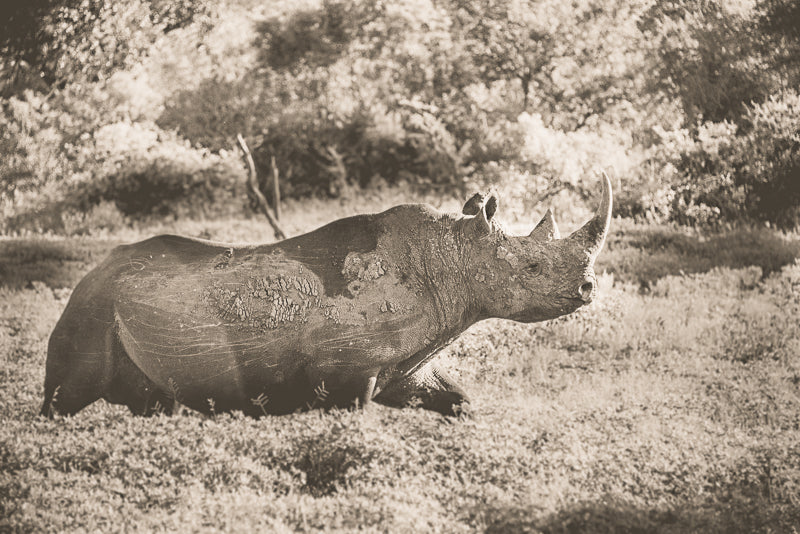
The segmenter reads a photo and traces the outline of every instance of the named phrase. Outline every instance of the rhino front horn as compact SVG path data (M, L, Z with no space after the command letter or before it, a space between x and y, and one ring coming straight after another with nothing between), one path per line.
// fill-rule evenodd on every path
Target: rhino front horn
M612 193L610 180L607 174L603 170L602 175L603 191L601 204L595 216L583 226L571 234L568 239L579 243L581 247L589 253L594 259L602 248L609 229L612 212Z

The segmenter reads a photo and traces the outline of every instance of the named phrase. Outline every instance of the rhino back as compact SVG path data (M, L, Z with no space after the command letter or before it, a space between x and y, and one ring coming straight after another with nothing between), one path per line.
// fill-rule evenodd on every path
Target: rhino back
M399 261L383 245L389 232L384 214L344 218L310 233L272 245L256 247L237 247L167 236L137 244L118 252L109 269L114 288L114 316L121 340L132 360L158 385L180 390L184 397L210 396L242 403L262 393L259 388L274 389L299 379L302 374L325 379L330 387L367 368L383 366L404 358L424 338L419 327L422 311L413 300L413 290L401 282Z
M129 357L155 383L189 405L203 410L207 398L216 399L221 410L251 405L250 400L264 394L275 398L274 407L289 411L308 399L293 392L321 379L331 388L368 369L390 366L421 350L430 339L426 305L419 286L407 278L409 253L413 247L414 228L435 216L415 206L402 206L377 215L367 215L338 220L315 231L271 245L241 247L176 236L161 236L118 248L79 284L63 318L71 327L60 328L60 335L88 354L98 348L109 330L117 335Z
M274 244L274 249L283 252L287 258L301 263L313 271L321 280L325 290L325 294L332 297L346 293L347 282L342 273L347 256L352 253L366 253L376 250L379 236L387 232L384 213L376 215L360 215L337 220L312 232Z

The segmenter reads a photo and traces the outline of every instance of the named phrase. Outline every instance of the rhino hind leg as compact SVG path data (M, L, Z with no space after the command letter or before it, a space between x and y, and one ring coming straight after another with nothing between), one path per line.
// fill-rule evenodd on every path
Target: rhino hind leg
M65 348L71 346L60 338L56 338L49 348L45 381L44 401L39 415L51 418L55 415L73 415L90 404L102 398L112 403L126 405L134 414L146 416L161 412L171 414L174 404L173 396L156 386L131 360L113 330L109 329L94 351L76 353Z
M72 341L72 333L66 328L59 328L59 324L48 345L44 390L44 401L39 415L51 418L55 415L72 415L102 397L107 375L107 355L105 342L101 339L98 347L94 346L84 350L76 350Z
M469 398L462 388L438 365L431 363L425 365L404 379L389 385L373 399L383 405L401 408L406 407L418 407L437 412L449 417L462 417L469 416Z
M103 398L111 403L126 405L133 415L150 416L160 413L171 415L173 411L175 402L174 396L158 386L131 360L122 344L115 336L111 350L114 363L114 374Z
M65 380L58 384L51 382L46 382L44 400L40 413L41 415L52 419L56 414L63 415L73 415L79 411L100 398L101 394L93 384L82 383Z

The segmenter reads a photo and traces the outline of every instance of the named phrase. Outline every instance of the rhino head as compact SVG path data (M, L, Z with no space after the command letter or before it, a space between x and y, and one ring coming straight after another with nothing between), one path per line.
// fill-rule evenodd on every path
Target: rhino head
M566 238L562 239L550 209L528 236L508 236L492 221L498 206L497 196L491 195L486 198L477 194L467 201L462 211L465 216L462 221L465 238L471 241L469 283L482 317L506 318L523 322L534 322L552 319L572 312L593 300L597 291L597 282L594 270L594 262L604 243L610 224L612 209L612 192L609 178L604 172L602 176L603 189L600 207L593 218Z

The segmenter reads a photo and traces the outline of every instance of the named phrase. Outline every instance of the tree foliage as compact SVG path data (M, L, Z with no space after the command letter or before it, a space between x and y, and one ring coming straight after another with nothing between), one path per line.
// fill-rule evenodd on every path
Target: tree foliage
M613 166L620 184L620 214L696 224L748 217L791 225L798 202L793 188L798 147L791 129L797 123L794 87L800 86L800 30L797 4L791 0L635 0L577 0L568 4L555 0L310 0L301 5L287 0L262 5L246 0L167 1L163 0L35 0L6 2L0 8L0 61L4 160L0 164L4 211L17 212L23 196L49 186L52 198L62 198L72 182L88 181L110 187L109 175L161 185L140 173L161 172L159 167L114 161L133 170L112 169L96 135L106 126L135 123L134 131L169 145L177 134L199 153L231 156L237 132L248 137L262 180L271 175L274 157L287 196L338 195L377 183L408 183L450 192L482 184L504 188L522 202L563 189L589 199L581 177L593 168ZM111 193L94 197L130 211ZM117 139L119 153L128 153L123 139ZM187 174L173 173L174 181L188 181Z
M9 0L0 7L0 71L6 74L1 89L4 94L13 94L33 83L35 88L45 89L64 88L67 84L94 82L105 79L116 70L130 66L148 52L160 34L189 24L203 8L203 4L196 8L189 0L170 2L162 0L127 0L121 3L104 0Z

